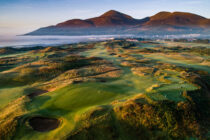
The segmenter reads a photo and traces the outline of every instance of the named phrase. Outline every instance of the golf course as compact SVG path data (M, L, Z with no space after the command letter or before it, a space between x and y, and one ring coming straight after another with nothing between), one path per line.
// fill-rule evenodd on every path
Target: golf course
M145 140L202 139L210 139L210 47L209 43L202 43L166 41L161 41L130 39L114 39L112 40L70 44L55 46L38 46L23 48L14 48L10 47L0 48L0 140L88 140L137 140L141 139Z

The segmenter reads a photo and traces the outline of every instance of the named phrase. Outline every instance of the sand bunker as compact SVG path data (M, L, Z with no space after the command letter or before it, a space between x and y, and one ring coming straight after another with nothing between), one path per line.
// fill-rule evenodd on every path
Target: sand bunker
M58 128L58 127L60 123L61 122L57 119L53 118L50 118L38 116L37 117L33 117L29 119L29 123L32 128L37 131L41 132L45 132L53 130L57 128Z

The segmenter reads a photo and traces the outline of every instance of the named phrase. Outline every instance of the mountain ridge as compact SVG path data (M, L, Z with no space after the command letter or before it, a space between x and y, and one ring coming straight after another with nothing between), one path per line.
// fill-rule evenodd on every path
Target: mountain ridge
M39 29L25 35L60 35L65 34L76 35L85 34L83 35L96 34L110 34L117 33L115 34L127 33L137 34L140 31L148 31L148 32L162 30L169 32L174 31L172 32L189 31L194 30L199 31L207 29L205 28L210 28L210 19L192 13L184 12L171 12L163 11L156 14L152 16L141 19L136 19L129 15L113 10L111 10L97 17L81 20L83 19L73 19L65 21L53 26L45 27Z
M190 13L184 12L160 12L155 15L151 17L149 23L145 23L148 24L153 24L151 23L155 24L155 23L160 25L163 24L178 25L182 26L184 25L197 26L202 24L202 21L208 20L208 19L198 15Z

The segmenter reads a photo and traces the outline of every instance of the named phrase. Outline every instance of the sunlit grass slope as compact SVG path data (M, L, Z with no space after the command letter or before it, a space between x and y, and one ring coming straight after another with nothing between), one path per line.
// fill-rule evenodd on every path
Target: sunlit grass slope
M30 140L43 140L47 139L54 140L66 139L73 140L104 140L108 139L112 140L143 139L193 139L197 138L204 139L208 138L209 126L209 70L209 62L208 45L198 46L195 44L147 41L142 41L134 42L123 40L114 40L110 41L86 43L67 45L55 47L36 47L29 49L4 49L0 55L0 80L0 139ZM30 123L32 119L35 123ZM8 55L4 52L8 51Z

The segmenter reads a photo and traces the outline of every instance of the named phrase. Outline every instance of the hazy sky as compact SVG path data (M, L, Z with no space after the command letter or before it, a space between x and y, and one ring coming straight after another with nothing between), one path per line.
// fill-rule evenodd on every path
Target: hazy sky
M98 16L111 9L119 11L130 15L136 18L143 18L157 13L161 11L171 11L169 12L178 11L189 12L198 14L208 18L210 18L210 0L0 0L0 35L11 34L20 34L28 32L44 26L53 25L66 20L74 18L81 18L83 19Z

